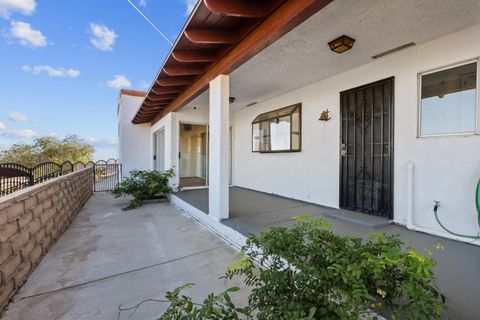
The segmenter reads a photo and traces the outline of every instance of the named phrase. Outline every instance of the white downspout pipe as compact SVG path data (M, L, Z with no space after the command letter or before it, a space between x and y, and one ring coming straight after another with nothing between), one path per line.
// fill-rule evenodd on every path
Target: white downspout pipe
M406 225L408 229L415 229L414 222L413 222L414 200L414 163L413 161L409 161L407 165L407 220Z

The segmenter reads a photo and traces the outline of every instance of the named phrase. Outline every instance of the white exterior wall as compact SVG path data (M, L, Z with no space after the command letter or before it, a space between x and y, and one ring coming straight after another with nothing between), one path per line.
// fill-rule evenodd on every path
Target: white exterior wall
M119 96L118 123L119 155L119 161L122 165L122 176L126 178L131 170L151 170L152 166L152 136L150 133L150 124L133 125L131 121L144 98L122 94Z
M233 125L234 135L234 179L235 185L333 207L339 207L339 157L340 133L339 92L394 76L394 110L394 221L400 224L406 224L407 194L407 163L412 160L415 166L414 177L413 223L425 231L448 236L437 224L432 212L432 200L441 200L439 214L444 224L461 233L475 235L478 231L474 197L476 183L480 177L480 136L452 136L417 138L418 112L418 73L472 59L480 56L480 24L471 28L399 52L322 81L258 104L235 113ZM290 105L302 102L302 151L298 153L278 153L264 154L251 152L252 129L250 124L258 114ZM318 121L320 113L327 108L331 111L332 120L327 122Z
M175 173L175 177L171 182L172 186L177 186L179 183L179 164L178 160L179 146L179 129L180 123L196 124L201 125L208 125L209 121L209 110L208 106L199 106L195 109L191 108L185 108L177 112L169 113L154 125L150 129L150 135L153 136L153 133L161 129L165 129L165 151L164 155L165 159L165 169L174 168ZM234 114L230 113L230 123L233 123ZM235 145L235 140L233 137L233 145ZM236 161L232 158L232 162Z

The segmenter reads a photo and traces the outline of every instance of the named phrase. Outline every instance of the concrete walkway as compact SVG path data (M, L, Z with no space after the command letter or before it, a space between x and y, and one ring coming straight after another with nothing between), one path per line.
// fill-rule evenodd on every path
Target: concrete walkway
M233 260L235 252L226 242L169 204L150 204L136 210L124 212L120 208L128 203L124 200L115 199L107 193L97 193L91 198L70 227L53 247L18 293L1 318L7 320L52 319L117 319L119 305L132 306L146 299L163 299L166 292L188 282L197 283L196 287L188 292L199 303L209 292L218 292L239 284L218 279ZM150 302L142 305L131 319L154 319L162 313L167 305L163 303ZM246 296L245 290L235 295L239 301ZM122 313L121 319L126 319L130 313Z

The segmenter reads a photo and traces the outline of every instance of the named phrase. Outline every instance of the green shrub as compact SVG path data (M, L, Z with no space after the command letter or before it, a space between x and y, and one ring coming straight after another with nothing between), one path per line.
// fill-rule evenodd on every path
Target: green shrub
M225 276L228 280L240 276L251 291L248 298L249 304L244 308L237 308L231 301L229 292L237 290L228 290L218 295L209 295L203 304L195 305L189 297L180 294L185 287L181 287L166 295L171 304L165 313L161 316L160 320L221 319L255 319L264 320L289 319L356 319L372 310L381 315L387 315L392 319L439 319L442 311L445 307L445 298L435 287L432 269L436 263L428 249L425 257L410 249L402 250L402 241L396 236L389 236L382 234L372 234L366 243L357 238L340 236L334 233L324 221L305 217L297 217L297 223L291 228L276 227L264 231L259 235L250 237L242 251L244 256L237 262L230 266Z
M130 172L130 177L126 178L113 189L112 194L117 198L122 196L131 195L133 198L128 206L123 210L128 210L136 208L140 206L142 200L161 198L172 192L172 190L168 185L168 180L175 176L173 169L162 172L156 171L146 171L134 170Z

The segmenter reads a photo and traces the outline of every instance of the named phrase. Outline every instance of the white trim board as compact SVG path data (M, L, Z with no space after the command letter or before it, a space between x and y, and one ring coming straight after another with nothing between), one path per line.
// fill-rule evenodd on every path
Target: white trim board
M186 213L201 224L227 241L240 250L241 247L245 245L247 238L243 235L237 231L223 224L197 208L176 196L174 194L170 195L170 200L173 205L182 211Z

